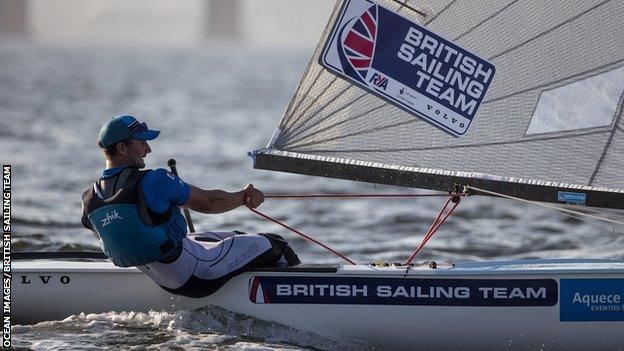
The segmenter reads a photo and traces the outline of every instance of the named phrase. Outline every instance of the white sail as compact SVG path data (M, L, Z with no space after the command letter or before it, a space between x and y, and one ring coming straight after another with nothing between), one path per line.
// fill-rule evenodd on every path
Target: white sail
M402 17L416 21L438 35L482 57L496 67L496 74L468 131L460 138L456 138L420 117L359 87L327 70L318 62L325 44L332 34L332 25L353 0L339 1L306 71L284 115L268 150L257 155L256 167L278 170L444 190L454 184L466 184L473 180L488 189L533 200L617 208L624 208L624 123L622 119L624 98L624 2L611 0L508 1L365 1L371 6L378 4ZM545 190L552 190L548 196L535 195ZM349 165L362 167L348 170ZM373 56L372 61L384 59ZM496 181L494 185L482 181Z

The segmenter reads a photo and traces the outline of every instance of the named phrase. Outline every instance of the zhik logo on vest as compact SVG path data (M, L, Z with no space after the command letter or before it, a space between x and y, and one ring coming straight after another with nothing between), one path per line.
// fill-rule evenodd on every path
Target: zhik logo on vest
M102 222L102 226L104 227L111 223L113 221L119 219L123 220L123 216L122 218L117 211L118 210L114 210L110 212L107 212L105 217L101 220Z

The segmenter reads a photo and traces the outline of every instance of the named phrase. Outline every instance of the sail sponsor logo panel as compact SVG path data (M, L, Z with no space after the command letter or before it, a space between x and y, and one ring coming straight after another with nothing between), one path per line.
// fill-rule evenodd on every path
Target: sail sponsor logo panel
M561 290L560 303L560 321L567 322L617 321L624 321L624 279L560 279Z
M343 6L319 59L321 65L335 74L455 136L461 136L466 133L494 77L495 67L487 61L432 32L413 21L369 0L345 0Z
M249 280L249 297L251 302L259 304L277 303L282 304L353 304L376 305L424 305L447 306L555 306L558 300L558 283L552 279L435 279L391 278L336 277L255 276Z

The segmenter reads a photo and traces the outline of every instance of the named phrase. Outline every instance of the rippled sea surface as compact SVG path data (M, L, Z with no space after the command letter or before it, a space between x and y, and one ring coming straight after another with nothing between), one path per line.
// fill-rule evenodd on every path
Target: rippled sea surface
M267 193L328 193L413 192L417 190L253 170L247 151L264 146L272 134L287 103L302 74L312 50L254 49L220 46L185 48L145 48L45 47L16 43L0 43L0 159L13 166L13 250L99 250L97 239L80 225L80 194L99 175L105 163L95 141L102 121L116 114L132 114L163 133L151 144L152 152L146 160L148 167L164 167L169 157L177 158L180 175L188 182L207 188L218 188L235 191L250 182ZM136 313L127 312L72 316L62 321L48 321L32 326L14 326L13 345L34 349L141 349L254 350L343 349L344 345L299 331L215 309L193 311ZM512 258L621 258L624 254L624 236L610 227L566 217L549 210L507 200L467 197L418 258L423 260L461 261ZM267 200L261 210L329 244L361 263L378 260L403 261L417 245L444 200L439 197L414 200L317 200L313 201ZM241 208L223 215L192 215L197 228L207 230L231 230L275 232L288 237L304 262L336 263L339 259Z

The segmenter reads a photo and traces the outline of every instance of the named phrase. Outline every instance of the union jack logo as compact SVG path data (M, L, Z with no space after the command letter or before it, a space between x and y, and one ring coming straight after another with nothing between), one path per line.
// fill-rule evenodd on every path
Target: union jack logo
M250 279L249 284L249 297L251 302L260 304L269 303L269 298L267 293L263 289L259 278L254 276Z
M372 62L377 34L377 19L378 17L377 4L368 9L361 15L351 21L352 25L348 29L342 36L342 47L347 60L352 68L357 72L360 77L364 80Z

